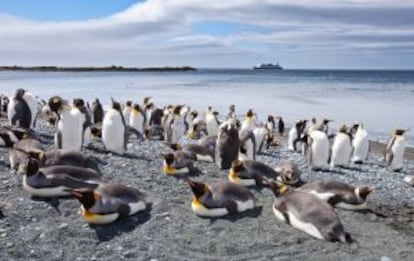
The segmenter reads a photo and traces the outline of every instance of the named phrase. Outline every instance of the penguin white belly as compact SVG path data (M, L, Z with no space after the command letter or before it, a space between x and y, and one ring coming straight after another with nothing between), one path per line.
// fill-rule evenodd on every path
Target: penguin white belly
M9 122L10 125L12 125L12 119L16 112L15 109L15 103L13 98L12 97L9 99L9 103L7 109L7 115Z
M236 201L237 207L237 211L240 212L238 213L243 212L247 210L252 209L255 207L255 203L254 200L250 199L251 200L243 201Z
M83 146L86 146L90 144L92 139L91 138L91 131L90 127L87 127L84 132L83 137Z
M137 130L142 133L143 133L143 130L144 118L140 113L132 112L129 119L129 125Z
M314 237L319 239L324 240L324 238L316 226L311 223L307 223L302 221L291 212L288 209L288 214L289 220L291 225L296 228L303 231L308 234Z
M243 121L241 126L241 130L246 130L253 131L255 128L255 122L252 120L247 119Z
M179 120L175 120L171 127L172 128L172 132L171 141L173 143L178 143L180 138L183 136L184 136L186 128L185 127L184 121L181 119Z
M349 204L344 202L340 202L335 205L336 208L339 208L347 210L362 210L367 209L369 208L366 202L365 202L361 204Z
M266 134L263 128L258 128L254 129L253 133L255 137L256 144L255 151L259 153L260 145L264 143L265 136Z
M33 96L30 93L26 92L25 93L23 96L24 101L25 100L29 107L31 112L31 125L30 123L31 128L35 128L34 127L35 118L37 114L37 102Z
M331 192L320 192L313 190L308 192L307 193L315 195L317 197L323 201L327 202L329 199L335 195L335 193ZM300 187L299 190L300 192Z
M252 179L242 179L238 177L235 177L231 175L229 176L229 180L233 183L244 186L255 186L256 184L256 180Z
M34 188L27 184L27 179L26 175L23 175L23 181L22 179L23 188L25 191L34 196L41 197L49 197L66 196L70 195L70 192L66 191L68 188L63 186L46 188Z
M346 134L340 133L336 135L332 148L331 165L331 167L340 166L344 166L348 165L351 154L352 149L350 139L348 135Z
M212 217L216 217L223 216L229 214L228 210L225 208L213 208L211 209L207 208L198 201L197 200L193 200L191 205L193 212L200 216Z
M215 115L208 115L207 113L206 118L206 124L207 132L209 136L213 136L218 134L219 125L218 125L214 116Z
M138 212L146 209L146 206L145 202L141 201L137 201L139 202L130 203L128 204L130 208L130 212L129 215L132 215Z
M206 155L196 154L196 157L197 161L210 162L214 162L214 160L210 155Z
M329 141L325 133L324 133L320 131L314 131L311 133L312 143L311 149L312 151L312 159L311 166L314 168L322 168L326 167L328 161L329 155Z
M92 213L85 210L82 205L81 210L81 214L84 220L92 224L108 224L113 222L117 219L119 218L119 213L99 214Z
M405 145L405 141L404 137L397 137L391 149L393 154L393 159L390 165L390 169L393 170L399 170L403 168L404 159Z
M123 154L125 151L124 146L125 132L125 128L123 124L121 116L118 112L114 110L109 110L104 118L102 129L102 139L107 150L120 154Z
M239 160L254 160L254 149L253 142L251 140L247 140L244 144L245 144L244 148L246 149L246 152L244 153L239 152Z
M353 140L352 143L354 149L352 157L352 161L355 162L362 162L366 160L368 155L369 147L369 141L367 132L364 130L357 130L357 131Z
M295 139L297 138L297 131L295 127L292 127L289 132L288 139L288 150L290 151L294 151L294 144L293 144Z
M82 143L82 114L76 109L66 109L61 112L61 118L58 124L58 129L61 134L62 144L62 149L75 150L80 150Z

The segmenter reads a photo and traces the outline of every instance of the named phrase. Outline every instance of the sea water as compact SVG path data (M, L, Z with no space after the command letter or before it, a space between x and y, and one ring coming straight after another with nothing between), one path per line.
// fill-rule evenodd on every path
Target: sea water
M373 136L384 141L392 129L399 128L410 129L407 134L410 145L414 145L414 71L374 71L352 70L286 70L280 71L270 70L234 69L200 69L196 71L184 72L40 72L6 71L0 72L0 94L12 95L17 88L23 88L45 100L54 95L59 95L68 100L79 97L91 102L96 97L109 107L111 97L122 102L131 100L140 104L144 96L151 96L154 103L160 107L170 104L185 104L204 112L210 105L222 115L226 114L230 104L235 104L237 114L242 115L251 108L256 112L260 121L265 121L269 114L283 117L288 125L298 119L323 118L333 119L332 130L344 124L349 125L356 121L362 122Z

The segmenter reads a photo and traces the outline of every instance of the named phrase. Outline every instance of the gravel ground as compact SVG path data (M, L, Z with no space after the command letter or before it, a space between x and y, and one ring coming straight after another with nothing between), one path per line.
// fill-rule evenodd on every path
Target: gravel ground
M336 179L357 185L365 184L374 186L377 190L368 197L373 212L365 213L337 210L346 230L351 234L355 242L348 244L326 242L315 239L277 220L272 211L273 194L268 189L258 190L252 189L261 208L240 215L214 219L199 218L189 209L192 195L188 186L178 179L164 175L161 171L162 161L159 154L168 150L161 141L146 141L129 145L127 155L123 157L103 152L101 143L84 151L99 158L107 164L102 166L104 178L112 182L132 185L147 194L147 200L152 203L151 210L105 226L89 225L82 220L79 214L79 203L72 199L60 199L61 215L46 202L33 200L21 188L21 178L8 169L8 150L0 147L0 203L5 204L4 218L0 219L0 260L170 260L380 260L387 257L393 260L414 260L414 189L402 181L404 174L414 170L414 162L407 162L404 173L391 173L385 170L380 160L373 156L368 163L359 168L355 166L330 172L310 172L302 155L285 151L285 146L270 148L257 158L273 166L283 159L293 159L303 172L303 180ZM204 180L227 179L227 171L220 171L215 164L197 163L204 174L195 179ZM45 142L52 141L43 136Z

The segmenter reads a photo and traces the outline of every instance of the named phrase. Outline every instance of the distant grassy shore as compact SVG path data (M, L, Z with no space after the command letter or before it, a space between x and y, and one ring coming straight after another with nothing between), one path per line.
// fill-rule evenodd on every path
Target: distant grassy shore
M0 66L0 71L30 71L53 72L80 72L91 71L106 72L110 71L133 72L155 72L186 71L195 71L196 69L192 67L188 66L174 67L144 67L140 68L134 67L125 67L112 65L107 67L69 67L47 66L27 66L29 67L21 66Z

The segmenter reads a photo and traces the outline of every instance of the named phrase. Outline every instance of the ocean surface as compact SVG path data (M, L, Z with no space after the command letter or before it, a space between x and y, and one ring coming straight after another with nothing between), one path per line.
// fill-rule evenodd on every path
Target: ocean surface
M266 71L243 69L200 69L193 72L22 72L0 71L0 94L12 95L16 88L23 88L45 100L53 95L59 95L69 100L76 97L82 97L91 102L96 96L105 104L110 105L110 96L122 102L129 100L141 103L144 96L151 96L154 102L160 106L179 103L189 105L198 110L204 111L210 105L222 115L226 114L230 104L236 104L236 113L243 115L250 107L257 113L259 120L264 121L268 114L282 116L288 125L298 119L323 118L333 119L332 130L344 124L351 124L356 121L362 122L372 135L372 139L385 140L393 128L411 129L407 133L407 138L410 145L414 145L414 71L378 71L346 70L300 70Z

